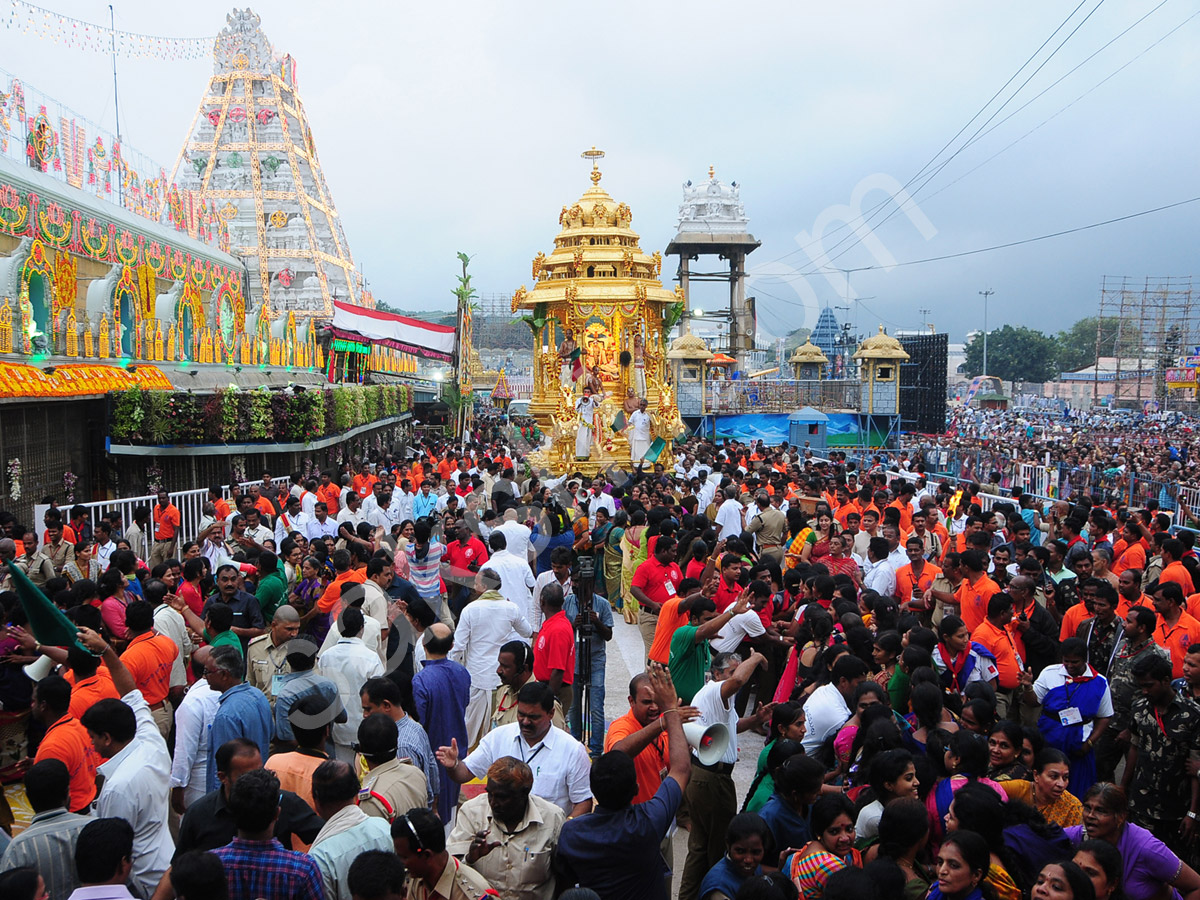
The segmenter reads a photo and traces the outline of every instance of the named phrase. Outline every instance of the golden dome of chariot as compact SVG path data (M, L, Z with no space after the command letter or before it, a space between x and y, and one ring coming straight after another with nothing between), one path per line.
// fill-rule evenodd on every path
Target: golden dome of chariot
M885 333L881 324L878 334L872 336L863 341L854 355L853 359L877 359L898 361L909 360L909 356L897 339Z
M600 185L602 174L595 164L590 176L593 185L573 204L562 207L559 217L560 230L550 253L539 252L532 262L533 288L520 287L512 299L512 309L533 309L537 304L559 302L608 304L650 301L665 304L677 302L681 297L661 284L662 253L647 254L640 248L639 235L631 229L632 212L627 204L615 201Z
M666 355L668 360L690 360L705 361L711 358L712 354L704 340L688 331L673 340Z
M819 348L808 340L802 345L798 346L788 361L789 365L806 364L816 364L825 365L829 363L828 359Z

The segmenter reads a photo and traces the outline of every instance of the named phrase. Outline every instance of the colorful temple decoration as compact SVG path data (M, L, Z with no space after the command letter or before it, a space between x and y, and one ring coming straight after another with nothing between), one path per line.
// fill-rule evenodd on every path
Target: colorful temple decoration
M534 453L537 462L561 471L576 469L587 473L630 464L630 448L625 430L610 428L630 393L647 400L655 437L668 441L684 431L664 360L664 339L682 311L681 297L661 284L662 255L642 252L638 234L631 229L632 211L600 188L601 172L593 165L590 188L572 206L563 206L558 220L561 227L549 255L539 252L532 262L533 289L522 286L513 295L511 307L531 328L534 346L534 379L530 412L553 439L549 451ZM583 422L575 409L588 373L596 373L604 399L591 421ZM591 427L597 437L586 460L576 458L577 429ZM577 347L575 366L562 367L559 352L567 338ZM604 154L593 149L584 155L595 160Z
M295 61L289 56L277 54L260 28L260 18L247 8L233 11L214 45L214 71L172 176L216 210L231 235L232 252L244 258L250 273L249 299L276 312L294 311L301 316L331 316L335 299L373 308L374 301L354 263L342 226L318 160L313 135L297 90Z

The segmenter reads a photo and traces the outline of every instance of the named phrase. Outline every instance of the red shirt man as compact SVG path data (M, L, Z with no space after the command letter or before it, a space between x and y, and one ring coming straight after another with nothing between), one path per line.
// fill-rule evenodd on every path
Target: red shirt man
M636 589L653 603L660 605L677 596L677 589L684 576L678 565L672 559L675 548L674 540L660 539L655 548L657 553L638 566L631 582L631 588Z
M538 633L534 649L534 660L533 673L535 680L550 684L555 670L562 670L562 686L573 684L575 664L575 639L573 627L561 608L561 601L556 610L547 600L542 600L543 610L547 617Z
M475 571L490 558L485 546L479 538L471 534L469 527L461 526L458 533L458 539L448 544L443 555L443 562L449 566L452 573L460 574ZM467 541L463 543L463 535L467 535Z

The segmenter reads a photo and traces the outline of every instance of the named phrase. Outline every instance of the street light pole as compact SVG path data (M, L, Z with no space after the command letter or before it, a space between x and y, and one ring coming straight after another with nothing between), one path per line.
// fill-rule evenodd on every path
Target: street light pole
M978 292L984 299L983 336L983 348L982 375L986 377L988 369L987 366L988 344L987 311L988 298L995 293L992 289L982 291Z

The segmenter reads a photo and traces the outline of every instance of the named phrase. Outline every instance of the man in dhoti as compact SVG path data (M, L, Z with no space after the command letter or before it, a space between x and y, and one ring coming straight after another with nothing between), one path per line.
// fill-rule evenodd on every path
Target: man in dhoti
M639 330L634 336L633 349L635 387L639 396L646 396L645 364L644 357L644 340Z
M647 399L641 398L638 409L628 416L630 431L629 441L631 457L631 462L636 465L640 464L644 458L651 444L651 417L647 410Z
M573 389L574 381L573 376L574 355L577 345L570 330L564 330L564 338L559 347L558 352L560 359L560 383L562 387Z
M589 458L595 430L595 423L601 404L601 398L593 395L591 388L585 385L582 397L576 401L575 408L579 417L579 422L576 434L576 442L575 457L581 459Z

